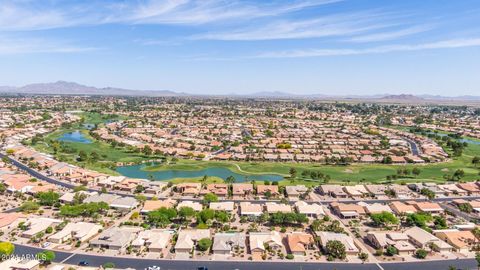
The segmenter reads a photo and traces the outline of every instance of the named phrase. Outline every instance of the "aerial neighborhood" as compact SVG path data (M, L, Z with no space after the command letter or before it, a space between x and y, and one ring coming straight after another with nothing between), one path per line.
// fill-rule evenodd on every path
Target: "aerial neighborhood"
M233 111L212 100L205 100L188 107L184 101L175 99L153 104L135 100L142 110L133 110L123 98L53 97L1 98L0 113L1 160L0 165L0 238L2 242L35 247L51 251L102 256L164 260L287 262L393 263L475 258L479 248L480 230L477 224L480 220L479 135L478 116L456 117L455 107L448 115L441 113L429 121L413 118L404 105L376 105L382 110L396 111L389 118L383 113L359 113L351 107L340 104L306 104L293 102L268 103L261 101L239 102ZM10 259L0 263L1 269L35 269L46 261L26 262ZM42 109L27 109L37 103L43 104ZM54 269L68 269L57 261ZM417 107L418 116L428 109ZM108 112L99 113L101 103ZM199 176L189 174L203 169ZM79 110L79 105L92 110Z

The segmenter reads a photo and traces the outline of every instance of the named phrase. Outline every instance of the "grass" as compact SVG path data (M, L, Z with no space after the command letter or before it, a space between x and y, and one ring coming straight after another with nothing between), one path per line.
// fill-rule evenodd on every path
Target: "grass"
M422 171L418 177L409 176L392 180L395 182L434 182L441 183L445 182L444 174L453 174L456 169L463 169L466 175L461 179L467 181L472 181L480 179L479 172L479 168L474 167L471 163L472 158L476 155L480 155L480 145L474 144L470 144L465 149L461 157L455 158L448 162L419 165L408 164L404 165L362 164L354 164L346 166L331 165L327 165L315 163L290 163L268 162L232 162L183 160L181 159L175 164L166 164L148 167L145 169L150 171L175 170L199 170L211 167L225 167L237 173L246 174L279 174L288 177L290 168L296 168L298 176L303 170L313 170L318 171L331 176L330 183L352 183L363 182L378 183L385 182L387 176L396 174L398 169L406 168L412 170L415 166ZM290 179L284 179L280 184L305 184L309 185L321 183L311 179L297 179L292 183ZM467 138L476 141L480 141L473 138ZM240 171L236 165L242 169Z
M90 136L87 130L80 130L86 138L93 142L88 144L73 142L63 142L68 148L75 150L71 153L59 152L55 155L53 148L49 142L55 142L65 133L74 131L79 129L73 128L69 129L61 129L54 132L45 137L41 142L36 143L33 147L38 151L54 155L58 160L73 164L89 169L113 175L119 175L116 171L112 169L114 164L118 162L127 163L137 163L142 161L154 159L155 157L145 155L141 153L134 153L131 149L118 147L114 148L109 144L105 142L96 140ZM77 156L80 151L84 151L89 157L93 151L94 152L98 153L100 157L98 161L94 162L81 162L77 161Z
M396 174L398 169L406 168L411 171L415 166L422 171L418 177L409 176L393 180L393 182L431 182L444 183L444 174L452 174L458 169L464 170L465 175L461 180L472 181L480 179L479 174L480 170L471 164L472 157L480 155L480 144L468 144L461 157L455 158L448 162L419 165L352 164L347 166L329 165L314 163L295 163L263 162L203 161L180 159L175 163L154 165L145 167L145 171L184 170L200 170L212 167L220 167L227 168L237 173L252 176L260 174L278 174L289 178L289 168L296 168L298 177L293 180L288 178L278 183L282 185L303 184L310 186L321 184L318 180L300 178L301 172L305 170L318 171L330 176L330 183L357 183L361 182L376 183L381 183L386 181L387 176ZM52 146L44 142L55 141L64 133L79 130L83 133L86 138L90 139L93 143L89 144L66 142L64 143L76 151L72 154L60 153L56 155L57 159L81 166L90 169L114 175L119 175L116 171L110 168L113 163L121 162L126 163L137 163L142 161L154 159L155 157L146 156L141 153L137 153L127 148L114 148L106 142L98 141L91 137L85 129L78 124L71 128L58 130L45 137L43 141L32 146L38 151L53 154ZM84 151L89 155L94 151L101 155L99 162L92 163L75 161L79 151ZM86 123L101 124L110 119L96 113L82 113ZM198 182L201 178L183 178L170 180L174 182ZM210 181L221 181L221 178L209 177ZM480 142L477 138L467 138L474 141Z
M199 183L202 181L203 177L198 177L194 178L177 178L171 179L167 182L170 182L174 184L187 183ZM209 176L205 182L205 184L220 183L224 183L224 181L222 178L211 176Z

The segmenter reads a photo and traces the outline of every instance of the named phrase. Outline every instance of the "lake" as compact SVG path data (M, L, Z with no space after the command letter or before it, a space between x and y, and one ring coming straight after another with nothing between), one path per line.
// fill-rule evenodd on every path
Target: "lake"
M467 138L462 137L461 139L457 139L457 141L462 142L462 143L465 142L469 144L480 145L480 141L474 140ZM448 136L448 134L442 133L427 132L427 134L432 134L439 135L441 137Z
M65 133L59 138L58 137L58 141L71 142L88 144L93 142L85 137L83 133L77 130L78 131L76 131Z
M141 165L123 166L116 169L117 172L125 176L132 178L137 178L150 179L150 174L153 178L153 180L162 181L167 181L176 178L188 178L203 177L204 175L211 176L215 176L225 180L227 177L231 176L235 177L237 183L244 182L248 182L252 180L263 181L279 181L283 180L283 176L274 174L245 175L236 173L227 168L219 167L212 167L200 170L177 170L151 171L141 170L148 165L143 164Z

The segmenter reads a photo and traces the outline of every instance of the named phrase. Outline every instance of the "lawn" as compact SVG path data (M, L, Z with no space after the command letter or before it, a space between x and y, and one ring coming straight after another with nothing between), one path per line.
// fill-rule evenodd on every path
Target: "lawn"
M156 157L146 156L141 153L133 152L131 149L118 147L114 148L109 144L105 142L96 140L90 136L87 130L79 130L83 133L84 137L92 141L93 143L61 142L71 149L73 149L72 153L59 152L55 154L50 142L55 142L65 133L77 130L76 128L70 128L68 129L61 129L50 134L43 139L44 140L32 146L38 151L54 155L58 160L73 164L93 170L114 175L119 175L116 171L112 169L114 164L118 162L127 163L137 163L142 161L154 159ZM77 161L77 156L80 151L84 151L89 157L93 151L99 154L99 160L95 162L81 162Z
M408 168L410 171L415 167L419 168L421 172L417 177L411 175L397 178L394 182L417 182L426 181L444 183L444 174L452 174L458 169L464 170L465 175L461 180L471 181L480 179L479 172L479 168L474 167L471 163L472 158L476 155L480 155L480 145L476 144L469 144L463 153L462 157L454 158L448 162L419 165L410 164L406 165L361 164L354 164L346 166L331 165L327 165L315 163L290 163L268 162L232 162L209 161L179 160L174 164L166 164L155 166L147 167L146 170L153 171L172 170L198 170L210 167L225 167L230 169L235 172L245 174L279 174L288 177L290 168L296 168L298 177L303 170L312 170L319 171L331 177L330 183L349 183L364 182L379 183L387 181L386 176L397 174L397 169L401 169ZM302 179L299 177L292 183L290 179L286 179L280 182L281 184L297 184L299 183L311 185L321 183L317 180L307 179ZM480 140L469 138L475 141L480 141Z
M392 182L416 182L423 181L445 183L444 174L452 174L458 169L464 170L465 175L461 180L472 181L480 179L479 174L480 170L472 165L471 161L474 156L480 156L480 144L468 144L461 157L455 158L448 162L419 165L412 165L354 164L345 166L320 164L316 163L290 163L268 162L203 161L180 159L174 163L168 157L169 163L161 164L147 167L143 170L150 171L177 170L200 170L212 167L222 167L227 168L237 173L247 175L270 174L278 174L287 178L279 183L285 185L295 184L318 185L323 181L305 178L301 178L301 173L306 170L319 172L330 176L329 183L339 183L352 184L360 182L378 183L387 182L387 176L396 175L398 169L408 168L410 171L415 167L419 168L421 172L418 176L400 176ZM55 156L60 160L98 171L114 175L118 174L111 165L118 162L133 163L159 158L144 155L127 148L114 148L108 143L96 140L89 135L86 130L75 124L72 128L61 129L46 136L43 141L37 143L33 146L37 151L53 154L53 149L47 142L55 141L64 133L79 130L89 139L94 143L89 144L69 142L64 143L69 147L74 149L74 153L59 153ZM88 155L95 151L100 155L99 162L79 162L75 159L80 151L84 151ZM102 123L109 120L97 113L84 113L85 123ZM289 177L290 168L295 168L297 172L297 178L292 181ZM200 181L200 179L185 179L171 179L175 182ZM468 138L474 141L480 142L478 139ZM222 181L218 177L217 181Z

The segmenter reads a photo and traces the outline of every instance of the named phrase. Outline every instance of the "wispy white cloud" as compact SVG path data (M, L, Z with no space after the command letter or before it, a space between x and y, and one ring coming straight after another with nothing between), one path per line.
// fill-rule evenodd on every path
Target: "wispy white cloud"
M100 50L100 48L88 47L82 47L76 46L64 41L56 41L34 38L16 38L4 37L0 36L0 55L28 54L41 53L72 53L87 52L96 50Z
M432 25L423 25L419 26L414 26L394 31L383 32L358 36L353 37L349 39L349 41L356 42L373 42L386 41L396 39L421 33L431 30L434 28Z
M202 24L221 21L232 20L249 20L264 17L276 16L312 7L343 1L341 0L299 0L284 4L268 4L262 3L254 5L245 1L231 0L232 1L212 0L199 0L195 1L187 0L181 0L157 1L153 0L133 8L133 11L127 20L134 23L161 24Z
M223 40L236 41L265 40L288 39L320 38L324 37L345 36L349 36L365 32L389 27L396 24L392 22L385 22L387 18L392 19L396 14L374 10L372 11L330 15L312 19L296 20L278 20L262 26L257 25L244 29L233 31L214 33L209 33L192 36L192 39Z
M86 25L96 25L113 23L126 24L176 24L195 25L232 20L249 20L263 17L276 16L330 3L338 2L343 0L299 0L291 2L254 4L245 1L235 0L226 1L222 0L143 0L127 2L111 3L103 1L84 3L74 3L67 1L38 1L26 0L22 1L2 0L0 7L0 31L22 31L47 29Z
M279 51L262 53L253 57L254 58L298 58L313 57L336 56L358 55L369 54L376 54L407 51L416 51L434 49L444 49L468 47L476 47L480 46L480 38L471 38L469 39L456 39L446 40L429 43L406 45L398 45L380 46L371 48L359 49L311 49L301 50Z

